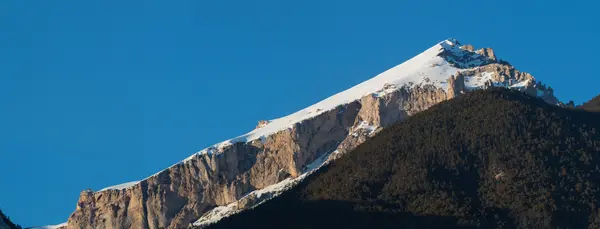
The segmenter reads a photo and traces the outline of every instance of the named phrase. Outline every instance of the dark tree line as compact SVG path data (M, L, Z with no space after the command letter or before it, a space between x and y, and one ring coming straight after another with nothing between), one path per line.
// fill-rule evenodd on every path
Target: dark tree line
M542 101L519 92L502 89L493 89L470 93L462 97L441 103L404 121L386 129L348 154L320 170L290 191L253 209L223 220L209 228L510 228L600 228L600 114L548 105Z
M8 227L8 229L21 229L21 227L20 226L15 224L11 222L10 218L7 216L0 210L0 226L4 225Z

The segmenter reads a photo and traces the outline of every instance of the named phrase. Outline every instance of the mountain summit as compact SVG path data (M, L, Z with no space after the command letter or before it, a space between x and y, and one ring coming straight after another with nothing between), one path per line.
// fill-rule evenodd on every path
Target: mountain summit
M364 82L290 115L277 119L260 122L257 128L246 134L211 146L196 153L176 164L142 180L113 186L97 191L88 190L81 192L75 212L71 214L66 227L70 229L89 228L99 229L110 228L184 228L193 223L197 226L209 224L234 213L257 205L290 188L328 161L336 158L353 149L380 130L443 101L460 96L471 91L491 87L503 87L521 91L540 98L551 104L561 104L553 95L552 89L544 86L529 74L517 70L507 62L500 60L491 48L477 49L470 45L462 45L454 39L448 39L436 44L422 53Z

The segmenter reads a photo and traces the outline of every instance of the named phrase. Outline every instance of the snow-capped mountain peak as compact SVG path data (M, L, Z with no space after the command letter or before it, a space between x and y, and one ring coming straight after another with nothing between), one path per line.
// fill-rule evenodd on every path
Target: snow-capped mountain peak
M475 50L471 45L462 45L455 39L447 39L436 44L418 55L359 84L294 113L277 119L259 122L257 128L245 134L216 144L199 151L182 161L142 180L109 187L96 192L82 191L76 210L69 219L67 228L182 228L199 218L195 225L200 226L214 222L234 212L255 206L295 185L310 173L325 163L353 149L380 130L442 101L459 96L470 91L490 87L505 87L526 92L553 104L558 103L551 90L540 84L528 73L518 71L506 62L498 60L492 48ZM115 210L114 206L124 206Z

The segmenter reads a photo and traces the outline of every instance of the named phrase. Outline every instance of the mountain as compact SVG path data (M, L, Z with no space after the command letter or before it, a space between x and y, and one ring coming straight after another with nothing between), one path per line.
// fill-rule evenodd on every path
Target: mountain
M375 136L344 156L317 171L298 186L255 208L224 219L208 229L237 228L600 228L600 209L597 204L600 199L600 114L554 106L520 92L503 89L477 91L439 104L381 131Z
M142 180L113 186L98 191L86 190L81 193L75 210L68 219L67 229L84 228L102 229L107 228L183 228L193 223L198 226L209 224L234 213L257 205L294 186L325 163L350 151L382 129L443 101L460 96L473 90L491 87L506 87L536 96L551 104L562 105L554 96L552 89L543 85L529 74L517 70L507 62L497 58L494 51L489 48L476 50L470 45L462 45L453 38L437 44L411 59L345 91L341 92L311 106L279 119L260 121L256 129L244 135L213 145L194 154L182 161Z
M13 223L8 217L9 216L4 215L4 214L0 209L0 229L21 229L21 227L20 226Z
M584 109L585 110L596 112L600 112L600 95L597 96L589 101L581 105L580 108Z

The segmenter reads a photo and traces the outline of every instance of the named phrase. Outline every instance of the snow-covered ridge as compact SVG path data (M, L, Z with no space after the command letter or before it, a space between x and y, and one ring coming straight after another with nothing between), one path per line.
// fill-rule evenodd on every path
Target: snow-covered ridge
M98 191L99 192L107 190L118 190L125 189L129 187L133 186L138 183L140 182L138 181L131 181L133 182L128 182L104 188Z
M452 75L458 72L462 72L469 69L493 62L493 61L484 56L472 51L461 49L456 39L447 39L437 44L411 59L349 89L334 95L315 104L299 111L284 117L267 121L254 130L246 134L227 140L204 149L189 157L188 160L199 154L212 154L221 152L226 147L239 142L249 142L278 132L290 128L295 124L319 115L335 108L340 105L348 104L368 95L382 96L389 92L397 90L402 87L408 85L412 87L420 85L432 85L437 88L448 89L447 79ZM489 75L485 80L492 79ZM482 78L478 81L485 82ZM483 83L477 86L481 87Z
M452 52L466 52L458 47L451 40L446 40L439 43L411 59L384 72L364 82L344 91L334 95L313 105L287 116L269 121L261 127L254 130L246 134L225 141L199 151L198 154L210 154L220 152L222 148L235 143L252 141L292 127L295 124L311 118L325 112L333 109L340 105L351 103L369 94L376 94L386 85L396 85L398 88L408 84L417 85L422 83L428 81L438 87L445 88L447 77L461 70L455 67L439 55L443 50L452 50Z
M29 229L56 229L63 228L67 226L67 222L63 223L55 225L50 225L38 227L33 227Z
M453 75L490 63L494 61L473 51L460 48L458 42L454 39L449 39L438 43L420 54L364 82L332 96L306 108L284 117L263 122L254 130L246 134L219 143L201 150L175 165L182 163L200 155L208 154L209 155L222 153L226 148L236 143L244 143L263 138L283 130L290 129L296 124L309 119L336 108L338 106L350 103L369 95L380 97L404 87L412 87L428 85L445 90L449 88L448 78ZM467 77L465 84L466 89L474 89L482 87L485 83L491 79L491 75ZM135 181L105 188L99 191L126 189L135 185L140 181ZM515 86L525 85L525 82L516 82ZM367 128L369 124L363 124L358 128Z

